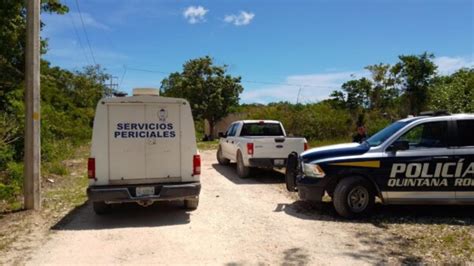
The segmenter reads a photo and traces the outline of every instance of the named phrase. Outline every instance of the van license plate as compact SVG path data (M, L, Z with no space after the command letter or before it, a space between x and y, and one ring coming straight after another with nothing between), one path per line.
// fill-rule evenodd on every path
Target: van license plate
M275 159L274 161L274 165L279 166L283 166L284 164L284 159Z
M137 197L146 196L154 195L155 193L155 189L152 185L151 187L136 187L136 195Z

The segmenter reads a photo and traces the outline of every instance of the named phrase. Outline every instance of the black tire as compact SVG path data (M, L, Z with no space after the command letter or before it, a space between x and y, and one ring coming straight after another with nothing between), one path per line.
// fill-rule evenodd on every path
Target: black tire
M237 173L240 178L246 178L248 177L250 172L250 168L245 166L243 162L242 154L239 150L237 153Z
M184 201L184 205L187 210L196 210L198 208L199 202L199 197L197 197L195 198L185 199Z
M93 202L93 208L94 212L98 215L103 215L109 213L111 209L111 207L110 205L105 203L106 202Z
M358 218L366 216L370 213L373 208L375 200L375 192L373 186L369 180L361 177L349 177L341 180L337 185L334 192L333 204L338 214L343 217L349 219L354 218Z
M216 154L217 160L220 165L228 165L230 162L231 161L223 156L221 146L219 146Z
M286 187L288 191L292 192L296 192L297 190L296 181L297 161L298 155L294 152L292 152L288 157L287 162L285 176Z

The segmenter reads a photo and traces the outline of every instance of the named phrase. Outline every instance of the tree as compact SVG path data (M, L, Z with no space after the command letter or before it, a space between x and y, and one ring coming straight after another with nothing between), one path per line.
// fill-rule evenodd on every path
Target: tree
M403 55L399 56L400 62L393 66L391 71L399 78L402 90L405 94L403 96L407 98L408 102L408 114L417 114L422 111L427 107L428 99L428 90L431 83L436 74L437 67L432 60L435 56L432 54L425 53L417 56L413 55Z
M176 72L171 74L162 81L160 90L164 96L185 98L189 101L192 109L193 115L195 119L206 119L209 123L211 132L213 132L216 122L228 115L232 108L237 107L239 100L239 96L243 89L240 83L241 77L233 77L226 73L228 66L217 66L213 65L213 60L208 56L205 57L199 58L187 61L183 66L183 71L180 73Z
M18 86L24 78L24 68L26 37L26 11L25 7L26 1L0 1L0 89L0 110L3 110L6 104L4 101L4 95ZM68 12L68 8L57 0L42 0L41 11L43 12L63 14ZM41 41L42 52L46 52L47 43L46 39ZM40 27L44 27L43 22Z
M462 69L449 76L445 76L436 78L429 90L430 97L429 98L429 108L433 110L445 110L454 113L474 113L474 68L470 69Z

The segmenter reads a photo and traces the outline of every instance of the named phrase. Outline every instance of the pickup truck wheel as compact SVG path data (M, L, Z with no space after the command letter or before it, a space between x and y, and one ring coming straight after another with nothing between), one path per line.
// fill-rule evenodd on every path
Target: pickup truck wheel
M185 208L188 210L196 210L199 204L199 197L195 198L185 199L184 202Z
M106 202L93 202L93 208L94 212L98 215L101 215L109 213L111 209L111 207L110 205L105 203Z
M250 170L250 168L245 166L243 162L243 160L242 155L240 151L238 151L237 156L237 173L240 178L244 178L248 177Z
M216 156L217 158L218 163L221 165L228 165L230 162L230 160L225 158L223 155L221 146L219 146L217 152Z
M368 215L374 206L375 196L373 185L366 179L361 177L350 177L341 180L337 185L334 192L333 204L338 214L345 218L359 218Z

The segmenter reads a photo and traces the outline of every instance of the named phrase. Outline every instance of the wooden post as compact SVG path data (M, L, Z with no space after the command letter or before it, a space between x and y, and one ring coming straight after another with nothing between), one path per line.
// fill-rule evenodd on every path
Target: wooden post
M25 83L26 92L25 93L25 105L26 109L25 126L25 138L24 177L24 205L25 209L41 210L41 173L40 169L41 161L40 130L40 0L26 0L27 18L26 38Z

